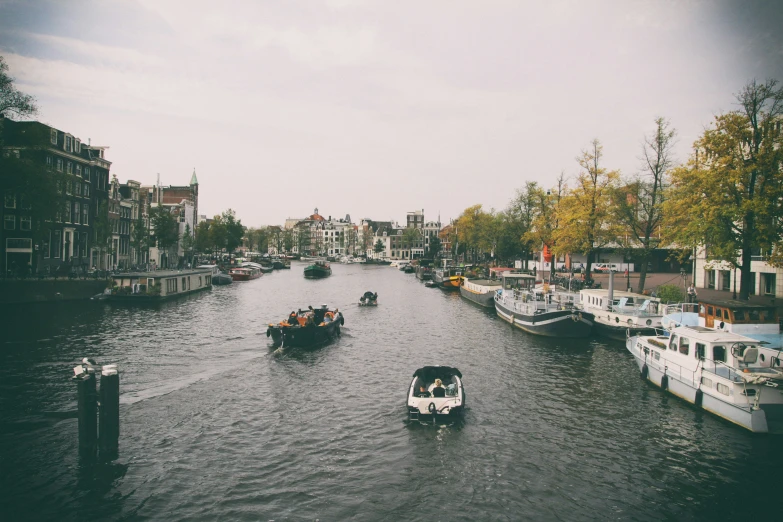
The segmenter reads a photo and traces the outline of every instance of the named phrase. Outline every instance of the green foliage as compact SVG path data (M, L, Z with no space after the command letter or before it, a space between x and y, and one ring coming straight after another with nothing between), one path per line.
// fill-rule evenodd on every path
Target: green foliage
M0 55L0 115L19 118L34 116L38 110L36 103L36 99L32 96L23 93L17 90L14 84L15 79L9 75L9 68L3 57Z
M293 248L294 244L294 235L292 229L288 229L284 231L283 238L283 245L286 252L291 252Z
M374 247L374 252L377 254L382 252L385 250L385 246L382 240L378 239L375 244Z
M151 224L154 229L154 239L159 249L164 251L168 250L179 241L178 223L176 219L167 208L160 206L152 209L150 213Z
M195 250L198 252L206 252L210 250L212 246L210 235L210 225L208 221L203 221L197 225L195 232Z
M225 243L224 245L228 253L233 253L237 247L241 245L245 231L245 227L242 225L241 220L236 219L235 213L231 208L222 213L221 218L222 225L225 229Z
M429 240L428 250L426 253L429 257L436 258L439 256L442 246L440 238L436 235L432 235Z
M143 216L140 215L134 224L130 240L132 248L139 254L143 251L148 250L150 241L148 228L146 226Z
M678 286L674 285L662 285L657 288L657 297L664 303L680 303L685 301L685 296L682 290Z

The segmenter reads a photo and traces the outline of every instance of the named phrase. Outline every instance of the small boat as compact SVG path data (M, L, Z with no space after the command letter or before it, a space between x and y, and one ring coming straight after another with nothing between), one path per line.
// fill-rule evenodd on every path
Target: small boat
M378 294L371 291L366 291L359 301L359 306L377 306L377 302Z
M438 284L431 280L427 280L429 281L425 281L424 286L428 288L438 288Z
M459 267L443 267L435 270L433 279L439 288L450 290L457 290L460 286L462 278L463 269Z
M276 324L270 323L267 330L267 337L271 337L275 344L280 344L284 347L310 347L324 344L341 335L340 329L344 322L344 317L338 309L330 310L326 304L317 309L300 310L295 314Z
M426 366L415 370L407 398L408 416L409 420L417 420L423 417L434 419L459 415L463 413L465 405L465 394L462 381L462 374L458 369L446 366ZM436 380L440 380L443 386L436 390Z
M225 285L230 284L234 281L231 276L221 271L217 265L200 265L195 268L200 269L207 269L211 271L212 277L212 285Z
M460 287L460 293L462 297L483 307L488 308L495 308L495 303L494 299L496 291L503 288L502 280L471 279L467 278L463 278L463 283Z
M277 257L273 257L271 261L273 269L290 269L290 262L285 259L286 258Z
M531 274L511 273L502 273L502 288L496 291L494 298L496 312L498 317L527 332L537 335L552 337L579 338L589 336L593 326L593 315L578 308L579 294L562 290L555 286L545 285L535 286L536 277Z
M229 269L229 275L232 277L233 281L248 281L256 279L262 276L262 272L256 268L250 267L241 267L237 267Z
M253 262L244 262L239 266L250 268L254 268L260 271L262 274L266 273L270 273L275 269L271 266L268 266Z
M783 384L783 374L779 350L763 347L757 340L738 334L697 326L675 326L667 335L645 335L629 336L626 340L626 347L636 360L643 378L678 397L698 407L754 432L767 433L783 433L783 394L779 391Z
M584 313L593 315L596 332L612 339L624 341L626 337L626 331L630 329L637 334L646 335L654 335L657 330L663 330L662 320L664 313L664 307L659 299L641 294L630 292L614 290L614 272L609 272L609 287L605 289L584 289L580 291L579 306Z
M324 278L330 276L332 273L329 263L325 261L319 260L308 266L304 270L304 274L305 278Z

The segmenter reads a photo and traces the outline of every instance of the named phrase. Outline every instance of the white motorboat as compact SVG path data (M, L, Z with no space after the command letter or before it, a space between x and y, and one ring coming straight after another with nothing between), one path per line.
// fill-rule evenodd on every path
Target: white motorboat
M407 399L408 415L410 420L425 418L433 419L459 415L463 413L465 405L465 394L463 386L461 372L456 368L444 366L425 366L415 371L410 386ZM435 386L438 379L443 386Z
M783 432L783 374L780 351L761 346L756 340L739 334L698 326L677 326L666 335L632 336L627 338L626 347L636 360L643 378L682 399L703 409L754 432Z
M657 298L627 291L614 291L614 273L610 272L608 289L584 289L580 291L579 307L584 311L593 315L595 332L617 340L624 340L629 329L635 334L646 335L653 335L658 330L663 329L662 322L664 307Z

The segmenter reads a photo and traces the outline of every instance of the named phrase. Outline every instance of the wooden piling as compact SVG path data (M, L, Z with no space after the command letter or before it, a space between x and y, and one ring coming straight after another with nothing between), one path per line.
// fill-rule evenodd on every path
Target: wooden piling
M100 425L99 438L99 446L101 454L110 455L118 453L118 445L120 425L119 416L119 375L116 365L107 365L102 368L101 374L100 391L100 404L101 404L99 421Z
M75 377L77 384L78 420L79 449L81 454L91 454L95 453L98 432L97 415L97 405L96 382L95 374L91 372L85 372Z

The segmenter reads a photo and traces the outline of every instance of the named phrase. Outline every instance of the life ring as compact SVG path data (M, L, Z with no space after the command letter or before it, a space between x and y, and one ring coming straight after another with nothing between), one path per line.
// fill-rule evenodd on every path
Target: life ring
M664 390L664 391L668 389L668 376L665 374L664 374L661 379L661 383L660 385L662 390Z
M641 371L640 375L642 379L647 379L648 373L648 367L646 363L645 363L641 369Z

